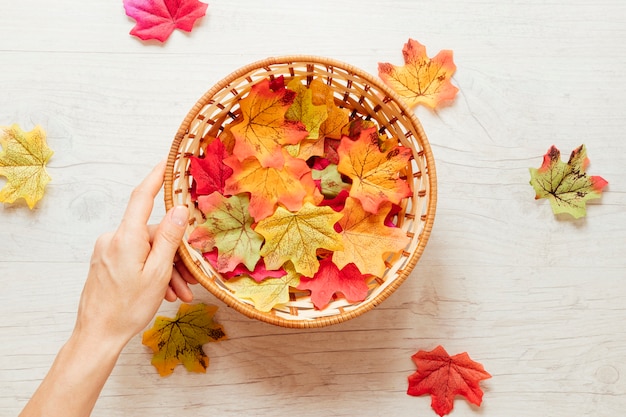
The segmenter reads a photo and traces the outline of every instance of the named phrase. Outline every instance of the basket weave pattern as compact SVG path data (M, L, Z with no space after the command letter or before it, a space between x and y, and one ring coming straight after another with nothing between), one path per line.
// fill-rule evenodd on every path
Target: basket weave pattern
M357 68L331 59L307 56L291 56L268 59L248 65L230 74L204 94L186 116L175 137L169 154L165 182L165 204L167 209L180 204L187 205L191 211L189 226L178 253L187 268L205 288L228 305L249 317L284 327L319 327L338 323L360 315L376 306L398 288L414 268L428 240L434 219L436 203L436 178L432 153L428 141L418 120L393 92L379 80ZM399 144L412 150L412 159L401 175L411 187L412 196L404 199L396 223L410 237L410 242L403 252L386 261L387 269L382 278L375 278L368 283L370 289L366 300L356 303L351 303L339 296L322 310L315 309L307 291L291 291L289 302L266 313L256 310L249 301L238 299L224 284L222 278L198 251L189 246L187 238L196 225L203 223L202 214L195 206L191 196L190 157L200 155L209 138L218 137L227 124L241 116L239 101L247 95L254 84L283 75L286 83L294 77L306 79L308 85L314 78L320 80L332 88L336 104L349 110L351 119L359 117L377 122L380 132L397 139Z

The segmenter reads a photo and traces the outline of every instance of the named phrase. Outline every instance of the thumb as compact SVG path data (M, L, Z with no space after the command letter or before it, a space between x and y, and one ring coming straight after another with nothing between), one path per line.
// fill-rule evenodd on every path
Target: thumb
M148 270L156 271L161 270L164 266L171 269L174 256L180 244L188 222L189 210L185 205L176 206L169 210L159 225L155 233L150 253L146 262L146 266Z

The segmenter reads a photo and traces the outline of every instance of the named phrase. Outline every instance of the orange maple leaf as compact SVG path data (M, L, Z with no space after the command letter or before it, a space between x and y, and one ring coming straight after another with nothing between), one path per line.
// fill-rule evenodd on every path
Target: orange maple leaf
M311 170L304 160L284 155L284 164L280 167L265 167L255 158L249 158L241 162L235 157L228 158L224 162L233 169L233 175L226 180L225 192L232 195L248 191L251 195L249 209L251 215L257 222L273 213L277 203L281 203L290 210L296 211L301 208L307 196L313 197L319 194L312 177Z
M285 119L285 114L295 98L296 93L283 87L272 90L270 81L266 79L252 87L250 93L240 101L242 116L242 121L232 126L231 132L235 140L233 153L242 161L251 156L257 157L263 167L281 167L284 161L281 146L289 144L295 144L307 137L309 133L301 122L289 121Z
M399 67L389 63L379 63L379 77L399 95L403 98L408 106L412 108L419 104L423 104L433 109L445 101L453 99L459 89L450 83L450 79L457 68L453 61L452 50L442 50L432 59L428 58L425 46L410 38L402 50L404 58L405 65Z
M175 318L157 317L152 328L143 333L142 343L152 349L154 353L152 363L158 371L161 376L166 376L172 373L174 369L179 363L183 364L188 371L205 373L208 366L209 359L204 352L202 346L207 343L226 339L226 335L220 325L214 322L213 317L217 310L217 306L201 304L181 304Z
M411 195L411 191L406 181L400 178L399 173L407 164L412 154L409 148L397 146L385 152L381 152L378 145L379 138L375 128L369 128L361 131L358 139L354 141L347 137L342 140L338 150L339 159L338 170L352 179L353 183L349 195L360 200L365 210L371 213L377 213L379 205L386 201L390 201L397 204L401 199Z
M337 267L342 268L351 263L355 264L361 272L382 277L386 268L384 261L389 254L399 252L411 241L403 230L399 228L389 227L384 224L387 216L392 207L392 203L388 202L383 203L376 214L366 212L357 199L348 197L345 206L341 212L343 216L339 221L344 249L340 251L335 251L332 258Z

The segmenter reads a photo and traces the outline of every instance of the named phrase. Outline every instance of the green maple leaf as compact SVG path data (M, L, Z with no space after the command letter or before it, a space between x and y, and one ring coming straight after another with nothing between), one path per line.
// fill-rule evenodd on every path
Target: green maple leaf
M252 229L253 218L249 215L249 198L245 195L238 195L227 198L215 192L207 196L200 196L198 200L199 208L207 217L206 222L198 226L189 237L189 243L195 248L207 253L216 246L218 250L218 272L228 272L233 270L238 264L243 263L249 270L253 270L260 258L260 249L264 239Z
M555 214L568 213L577 219L586 215L586 200L600 198L603 188L609 183L600 176L588 176L585 171L589 161L586 154L586 149L584 144L573 150L567 163L560 161L560 151L553 145L544 156L542 166L538 169L530 168L531 179L530 183L536 191L536 199L546 198L550 201L552 209Z

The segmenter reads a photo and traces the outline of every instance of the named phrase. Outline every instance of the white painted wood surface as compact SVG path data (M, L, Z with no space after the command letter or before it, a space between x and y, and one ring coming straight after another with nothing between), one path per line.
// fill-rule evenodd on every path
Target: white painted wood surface
M426 45L431 56L441 49L453 49L458 69L453 82L461 89L454 104L437 111L417 109L438 161L439 204L432 237L418 266L399 291L374 310L350 322L319 330L287 330L247 319L222 304L200 287L194 289L198 301L220 305L217 316L231 340L205 346L211 361L207 374L189 374L181 367L169 378L160 378L150 364L151 354L136 337L125 349L94 411L94 416L433 416L429 398L406 396L407 378L415 369L409 355L441 344L452 354L466 351L494 376L482 384L485 400L480 410L457 398L452 416L528 417L619 416L626 410L626 58L626 4L623 0L479 1L390 0L302 1L211 0L207 16L188 34L176 31L165 45L140 41L128 35L134 22L125 16L121 0L5 1L0 9L0 126L17 122L27 130L40 123L55 154L48 167L53 179L44 198L31 213L24 204L0 205L0 416L16 415L39 383L72 328L78 299L96 236L117 226L131 188L165 155L181 120L199 97L218 80L242 65L268 56L299 53L327 56L348 62L375 74L380 61L401 63L401 48L410 36ZM576 220L553 215L546 201L535 201L528 174L553 143L566 155L582 142L588 146L591 174L604 176L610 183L602 199L589 204L587 218ZM160 313L173 316L178 305L164 303ZM153 219L163 216L163 204L157 204Z

